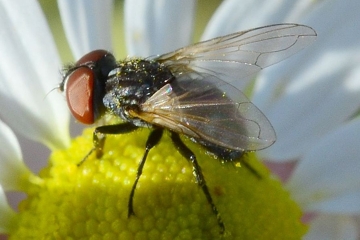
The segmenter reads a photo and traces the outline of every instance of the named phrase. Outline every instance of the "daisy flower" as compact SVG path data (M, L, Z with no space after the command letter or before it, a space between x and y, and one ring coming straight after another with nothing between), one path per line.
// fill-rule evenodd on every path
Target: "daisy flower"
M0 122L0 165L0 217L0 230L14 238L63 238L68 236L76 238L141 239L206 239L220 237L217 222L193 178L189 164L175 151L165 136L149 158L135 195L136 217L128 219L126 201L135 176L138 161L142 156L148 130L142 130L128 135L108 136L102 160L90 158L80 167L75 166L92 147L92 129L86 130L83 135L70 142L68 132L68 111L60 94L46 94L59 83L58 69L61 64L49 30L37 2L33 1L22 3L2 1L0 5L1 30L0 98L1 117L7 124ZM358 47L356 43L357 33L349 30L358 17L355 11L359 4L353 0L349 0L347 5L335 0L317 3L299 1L289 4L270 1L250 1L239 4L235 1L224 1L210 22L203 36L207 38L262 25L281 22L293 22L304 23L315 28L320 36L318 42L312 48L285 62L280 68L263 72L256 80L251 93L253 101L270 118L278 135L278 144L268 150L248 155L252 161L258 157L274 162L296 161L296 166L285 185L291 196L305 212L314 214L309 222L310 231L306 237L316 239L331 237L351 239L357 236L356 223L352 216L359 213L359 176L355 173L359 166L356 160L359 121L355 118L359 103L356 80L359 72L356 64ZM254 161L254 167L263 177L260 181L245 169L223 166L209 157L194 144L188 143L198 158L226 225L228 239L255 238L299 238L306 230L300 221L301 211L277 181L268 176L268 171L260 164ZM125 5L126 33L129 55L144 56L166 52L189 44L195 6L191 3L181 4L170 2L127 1ZM111 50L108 19L99 16L110 16L111 1L89 1L85 3L60 0L59 5L72 49L76 59L92 49L101 48ZM53 149L49 164L37 175L30 172L23 162L19 145L11 129ZM2 189L26 192L27 197L19 206L19 211L15 212L8 206ZM333 24L327 24L324 17L332 15ZM325 224L330 224L332 232L323 232ZM251 14L256 17L255 21L249 21ZM259 11L258 5L264 5L264 10ZM322 93L333 96L327 98Z

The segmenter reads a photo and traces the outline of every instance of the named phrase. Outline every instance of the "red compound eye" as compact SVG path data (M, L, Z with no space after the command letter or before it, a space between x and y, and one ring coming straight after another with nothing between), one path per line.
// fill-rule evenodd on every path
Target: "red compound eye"
M99 60L103 58L106 54L108 54L110 53L104 50L95 50L87 54L82 57L76 62L76 66L79 66L88 62L92 62L95 63Z
M80 122L86 124L91 124L101 117L105 110L102 100L105 94L105 83L109 72L116 67L116 60L112 54L104 50L95 50L85 55L77 61L75 65L69 69L59 87L61 91L65 91L68 107L75 118Z
M86 67L80 67L72 72L68 78L66 84L66 97L69 108L74 117L80 122L86 124L90 124L94 123L93 97L94 89L94 76L93 72L90 68Z

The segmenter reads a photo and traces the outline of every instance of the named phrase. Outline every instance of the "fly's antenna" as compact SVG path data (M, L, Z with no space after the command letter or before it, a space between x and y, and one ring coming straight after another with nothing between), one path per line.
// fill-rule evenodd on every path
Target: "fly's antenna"
M47 97L47 96L55 90L60 90L62 93L64 90L64 80L67 76L67 75L64 70L60 70L60 74L63 80L55 87L53 87L50 91L49 90L46 94L43 99L44 101ZM65 69L67 69L66 67Z
M47 92L43 98L43 100L45 100L49 94L53 92L55 90L59 90L61 87L59 83L57 86L52 88L51 90Z

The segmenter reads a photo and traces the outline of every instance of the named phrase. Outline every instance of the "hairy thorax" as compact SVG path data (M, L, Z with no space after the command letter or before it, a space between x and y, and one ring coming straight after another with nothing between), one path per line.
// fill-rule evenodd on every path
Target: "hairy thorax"
M128 111L136 109L157 91L166 84L172 81L175 78L167 67L155 61L140 59L131 59L120 62L117 68L116 68L109 73L109 77L106 82L106 93L103 99L104 107L105 105L107 111L122 118L125 122L131 122L138 126L144 126L148 125L139 119L135 119L129 116Z

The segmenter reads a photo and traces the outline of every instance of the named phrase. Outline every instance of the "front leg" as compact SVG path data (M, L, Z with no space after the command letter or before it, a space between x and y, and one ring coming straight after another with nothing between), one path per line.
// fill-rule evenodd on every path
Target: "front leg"
M77 165L80 166L94 151L96 152L96 156L97 158L101 158L103 154L103 149L107 133L108 134L123 134L131 132L137 129L138 127L130 123L120 123L122 124L108 125L96 127L93 133L93 147L89 152Z
M147 140L143 157L140 163L139 164L136 175L136 178L131 190L129 198L128 207L128 217L135 214L133 207L133 200L137 184L142 174L143 168L149 152L152 148L158 144L161 138L163 133L163 129L159 128L155 128L150 134Z

